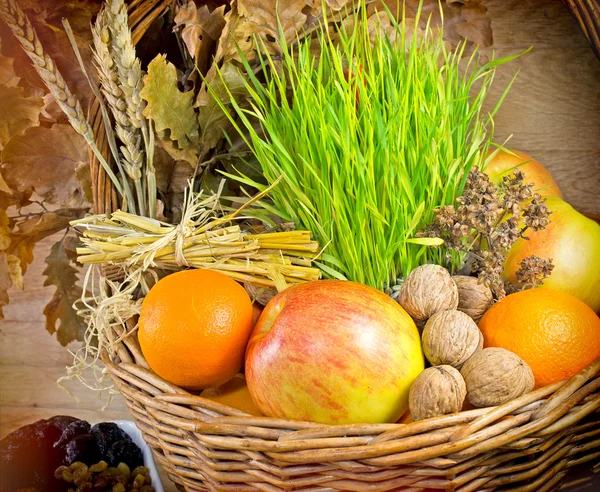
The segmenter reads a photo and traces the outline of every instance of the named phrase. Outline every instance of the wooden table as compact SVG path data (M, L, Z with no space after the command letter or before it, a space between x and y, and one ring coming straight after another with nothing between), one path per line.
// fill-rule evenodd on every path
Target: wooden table
M527 152L546 165L554 174L567 200L580 210L600 215L600 61L596 59L575 21L560 1L542 0L485 1L492 21L495 48L499 57L533 46L533 51L499 70L493 94L500 93L517 69L522 70L496 119L496 135L499 142L511 135L510 146ZM131 418L122 399L119 395L105 412L100 411L102 404L95 394L81 386L70 386L79 402L57 387L55 383L71 360L69 355L44 328L43 308L50 298L54 289L43 287L43 261L56 238L50 238L36 246L35 260L25 276L25 291L10 290L11 303L5 310L6 318L0 325L0 438L25 423L59 414L69 414L91 421ZM164 479L168 491L176 490Z

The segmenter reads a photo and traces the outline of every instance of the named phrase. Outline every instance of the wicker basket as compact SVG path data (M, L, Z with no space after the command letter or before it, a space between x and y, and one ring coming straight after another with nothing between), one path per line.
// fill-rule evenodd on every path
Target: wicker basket
M576 18L584 34L588 40L596 56L600 58L600 0L563 0L572 13Z
M336 426L252 416L233 408L191 394L161 379L147 365L134 334L120 342L112 355L104 353L103 360L155 456L178 486L188 491L271 491L282 490L327 491L383 491L394 490L417 491L429 489L470 491L515 490L540 492L552 489L564 476L568 468L600 458L600 359L570 380L540 389L498 407L472 410L409 424L352 425ZM135 40L139 39L153 20L162 13L171 0L134 0L129 7ZM101 167L91 158L95 211L108 213L116 207L116 196ZM98 108L94 108L94 129L101 147L108 154Z

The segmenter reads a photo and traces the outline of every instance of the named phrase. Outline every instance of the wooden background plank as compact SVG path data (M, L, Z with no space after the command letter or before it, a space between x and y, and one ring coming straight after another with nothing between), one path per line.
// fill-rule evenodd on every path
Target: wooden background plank
M503 56L534 46L529 54L500 69L491 95L497 97L518 68L520 73L496 119L496 137L499 142L512 135L509 145L526 152L546 165L554 174L568 201L582 211L600 214L600 61L596 59L574 19L560 0L485 0L492 23L496 56ZM35 260L25 277L25 291L10 290L11 304L5 309L6 319L0 324L0 438L25 423L59 414L70 414L92 421L98 421L130 417L122 398L117 396L108 410L101 412L102 402L91 392L80 386L71 386L79 399L78 403L54 384L71 360L69 355L44 328L43 308L53 294L53 288L43 288L43 260L59 236L40 242L35 248ZM175 491L169 483L167 490Z

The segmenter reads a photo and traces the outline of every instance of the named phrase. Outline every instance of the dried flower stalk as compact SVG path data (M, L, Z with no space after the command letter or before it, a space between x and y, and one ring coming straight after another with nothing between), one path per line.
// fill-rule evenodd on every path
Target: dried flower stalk
M83 136L103 167L119 194L123 196L123 189L116 176L96 145L93 132L84 114L79 101L70 90L52 58L45 52L37 34L28 18L14 0L0 0L0 15L9 27L33 63L34 67L54 97L62 111L66 114L72 127Z
M525 174L517 168L511 176L505 176L500 187L489 181L489 176L473 167L470 172L462 195L456 199L457 206L451 205L435 209L434 223L417 235L421 237L435 237L442 238L448 248L468 254L473 259L472 270L486 286L490 287L498 299L505 297L507 288L510 292L517 290L517 286L506 286L501 276L507 253L515 242L529 229L534 231L543 230L550 222L549 216L551 212L539 194L533 192L533 184L524 183ZM530 288L541 284L551 273L553 266L551 261L534 255L523 259L517 277L523 288Z

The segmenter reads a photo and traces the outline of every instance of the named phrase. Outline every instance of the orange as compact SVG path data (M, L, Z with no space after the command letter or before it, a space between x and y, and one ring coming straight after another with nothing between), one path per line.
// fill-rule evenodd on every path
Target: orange
M262 415L252 400L243 374L236 374L232 379L220 387L216 388L205 389L200 396L222 404L227 405L255 416L262 416Z
M183 271L166 276L153 286L143 302L139 319L139 340L143 354L151 368L165 380L187 389L202 389L221 385L228 381L241 369L247 342L253 326L251 300L242 286L222 273L199 269Z
M537 288L511 294L492 306L484 315L478 325L484 335L484 347L501 347L517 354L530 366L535 377L536 388L560 381L576 374L600 357L600 318L582 301L567 292L546 288Z

